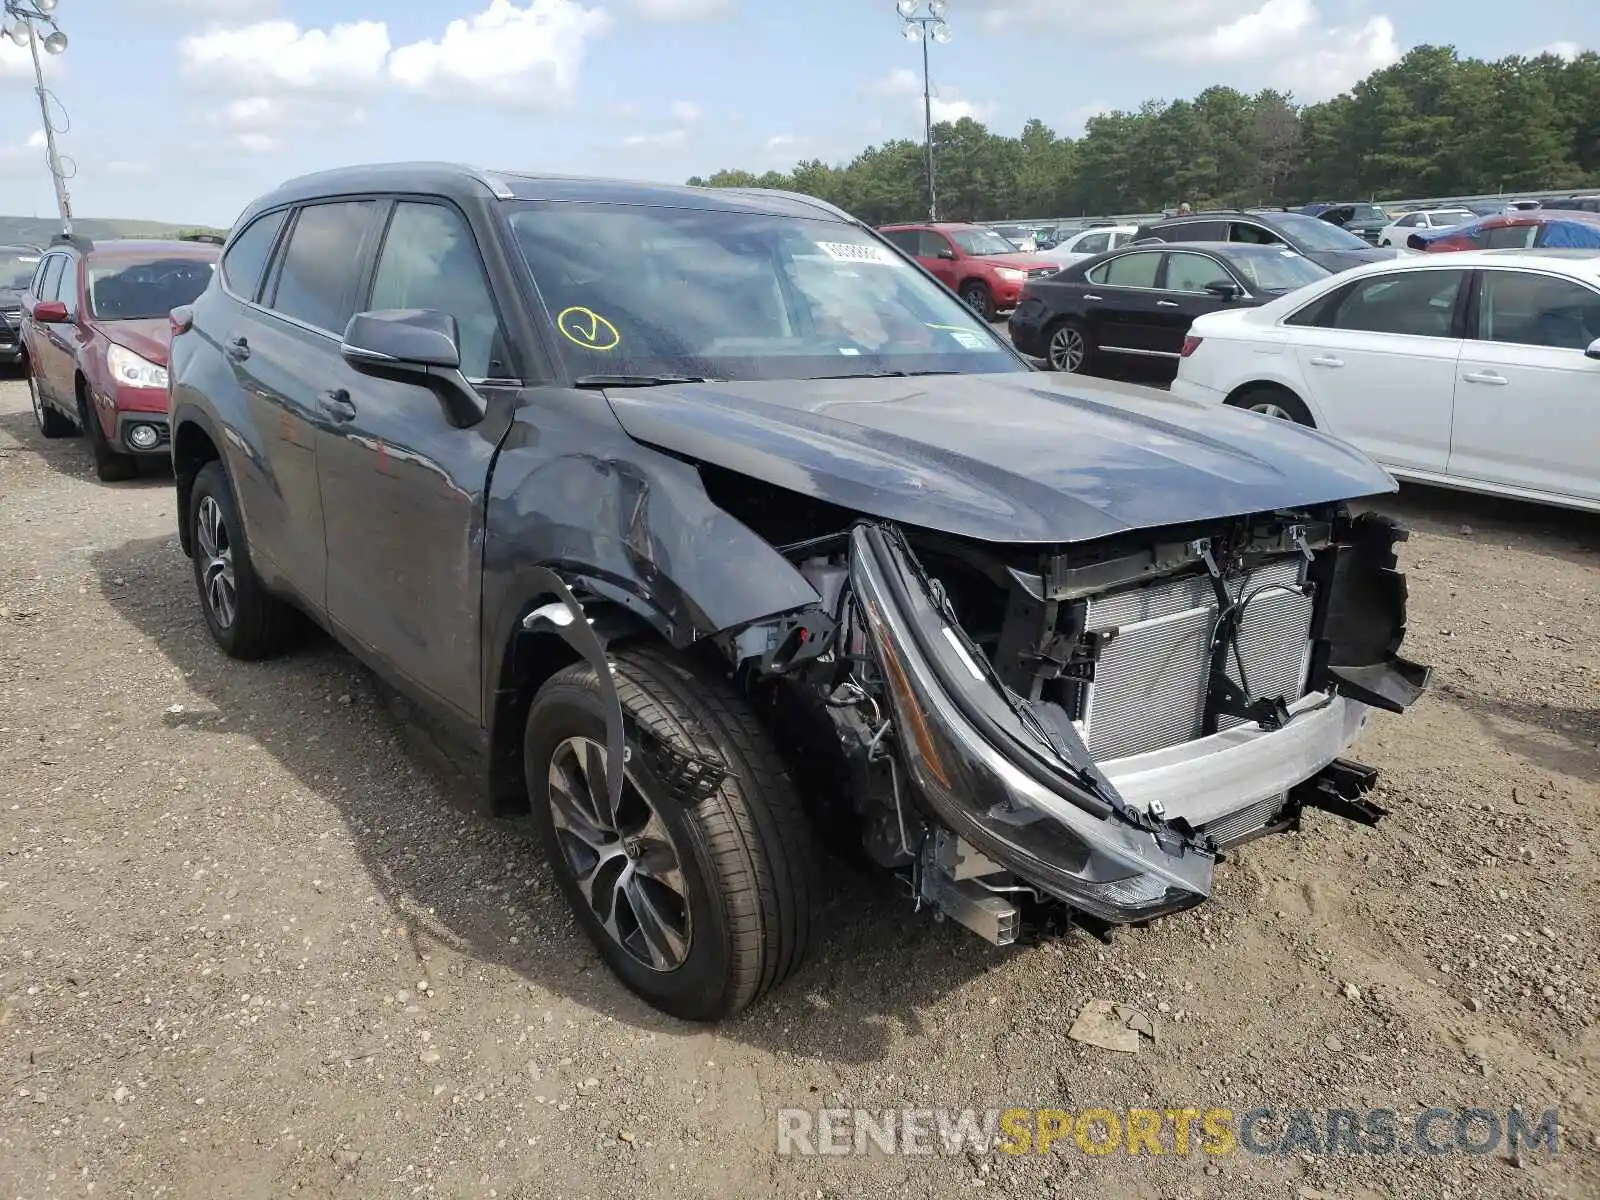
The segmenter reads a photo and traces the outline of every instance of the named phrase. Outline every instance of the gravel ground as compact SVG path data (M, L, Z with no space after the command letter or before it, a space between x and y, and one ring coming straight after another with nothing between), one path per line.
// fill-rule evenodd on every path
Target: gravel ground
M521 829L465 815L464 783L361 667L327 642L263 666L227 662L207 640L175 534L170 474L114 486L95 482L83 442L39 439L20 383L0 389L0 1196L286 1196L947 1196L969 1192L1027 1197L1593 1197L1600 1193L1599 847L1588 822L1600 808L1600 519L1411 489L1388 507L1411 521L1412 654L1437 666L1435 690L1406 718L1378 718L1358 752L1383 770L1390 818L1373 831L1313 813L1301 833L1251 844L1221 867L1212 904L1102 944L1084 936L1007 952L911 912L885 883L838 869L824 942L802 974L752 1012L713 1030L661 1018L615 985L579 933ZM1395 1108L1516 1106L1562 1111L1560 1155L1090 1157L1066 1142L1049 1156L788 1158L774 1154L776 1110L789 1106ZM1070 1020L1091 997L1135 1005L1151 1015L1158 1040L1127 1056L1069 1041Z

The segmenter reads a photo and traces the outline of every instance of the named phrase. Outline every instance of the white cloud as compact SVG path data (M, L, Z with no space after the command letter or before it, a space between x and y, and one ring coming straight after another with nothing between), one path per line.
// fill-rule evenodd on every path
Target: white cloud
M930 102L931 116L934 123L953 122L966 118L970 118L980 121L987 121L997 110L997 105L970 101L958 98L951 89L945 89L945 96L932 96Z
M1152 51L1163 57L1192 62L1224 62L1253 61L1274 53L1302 37L1318 23L1319 14L1313 0L1265 0L1260 9L1245 13L1234 20L1216 26L1207 33L1176 38L1162 38Z
M673 103L669 110L675 120L686 123L694 123L700 121L704 115L702 107L690 101L681 100Z
M36 129L27 137L21 140L0 142L0 176L10 178L27 177L36 172L41 176L48 174L44 151L46 141L43 129Z
M303 92L331 94L369 90L381 82L391 45L385 23L365 21L303 31L289 20L271 20L235 28L219 28L185 38L179 45L180 60L186 72L198 80L233 90L271 90L282 88Z
M922 88L920 75L908 68L897 68L867 85L867 90L876 94L892 96L916 94L920 95Z
M398 84L417 91L448 96L467 90L499 101L534 107L556 107L571 100L588 40L608 30L612 20L603 8L585 8L571 0L532 0L522 9L510 0L492 0L485 11L467 19L452 21L438 41L421 41L396 48L389 60L389 74Z
M799 139L794 135L788 134L779 134L767 138L766 148L771 151L792 149L799 143Z
M236 98L207 114L207 123L221 131L224 138L233 145L254 154L272 153L282 148L287 134L297 130L326 129L331 125L359 124L366 118L362 109L345 104L337 106L300 97L252 95Z
M1082 136L1090 119L1113 111L1113 106L1106 101L1094 100L1074 107L1068 110L1062 119L1056 132L1064 136L1075 138Z
M27 48L18 46L8 38L0 37L0 79L15 79L26 80L31 83L34 77L31 55Z
M1327 29L1322 37L1292 51L1273 65L1270 80L1302 102L1317 102L1341 93L1372 72L1394 64L1402 57L1393 23L1386 17L1378 16L1358 27Z
M629 135L623 139L622 144L625 148L637 150L661 150L679 148L688 141L688 130L681 127L660 132Z
M486 9L470 17L451 21L439 37L393 47L387 25L381 21L361 21L303 30L290 20L274 19L238 27L214 29L183 39L178 48L184 73L202 84L237 94L264 95L287 91L312 98L368 94L387 84L428 95L477 98L530 107L558 107L571 99L588 41L610 27L611 18L602 7L587 8L576 0L529 0L520 7L511 0L490 0Z
M903 108L914 116L919 127L923 112L923 82L920 74L908 68L897 68L869 82L862 90L867 94L895 98L907 98L908 104L896 106L897 110ZM982 121L990 118L998 109L997 105L963 99L955 88L936 88L929 105L933 122L952 122L968 117Z
M1566 40L1560 40L1544 46L1537 50L1533 51L1529 57L1537 57L1543 55L1552 55L1571 62L1585 52L1584 46L1576 41Z
M628 8L644 19L665 22L688 22L712 20L729 16L737 12L740 6L739 0L629 0Z

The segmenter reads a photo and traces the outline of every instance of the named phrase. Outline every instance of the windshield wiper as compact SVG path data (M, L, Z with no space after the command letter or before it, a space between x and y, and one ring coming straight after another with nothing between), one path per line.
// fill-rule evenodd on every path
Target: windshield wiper
M725 382L717 378L683 374L657 374L653 375L617 374L584 374L573 379L573 387L588 389L648 387L692 383Z

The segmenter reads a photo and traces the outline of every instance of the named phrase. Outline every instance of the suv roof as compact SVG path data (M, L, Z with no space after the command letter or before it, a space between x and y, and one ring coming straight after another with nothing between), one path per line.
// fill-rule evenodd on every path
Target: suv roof
M878 228L885 230L923 229L945 230L994 229L994 226L963 222L921 221L917 222L902 222L885 225Z
M458 163L418 161L350 166L294 177L252 203L235 226L241 228L246 218L279 205L336 195L399 191L417 191L467 199L481 199L485 193L498 199L588 201L660 205L684 208L718 209L778 216L828 217L854 221L833 205L799 193L762 189L720 189L567 175L489 170Z

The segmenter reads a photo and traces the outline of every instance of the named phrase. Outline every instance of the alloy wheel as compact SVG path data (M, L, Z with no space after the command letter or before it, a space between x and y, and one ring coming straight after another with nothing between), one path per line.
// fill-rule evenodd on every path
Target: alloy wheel
M1086 353L1084 337L1079 330L1071 326L1063 326L1052 335L1048 348L1048 357L1051 367L1059 371L1075 372L1081 369Z
M198 506L196 535L201 562L201 581L204 600L221 629L231 629L237 614L237 592L231 538L221 507L213 496L205 495Z
M1275 403L1268 401L1250 406L1249 411L1265 416L1286 421L1293 421L1294 417L1287 410Z
M692 936L688 894L679 850L654 804L631 772L626 772L619 804L612 810L605 782L606 749L593 739L577 736L562 740L551 757L548 772L548 800L560 849L581 893L606 933L636 960L654 971L669 972L680 967L688 956Z

